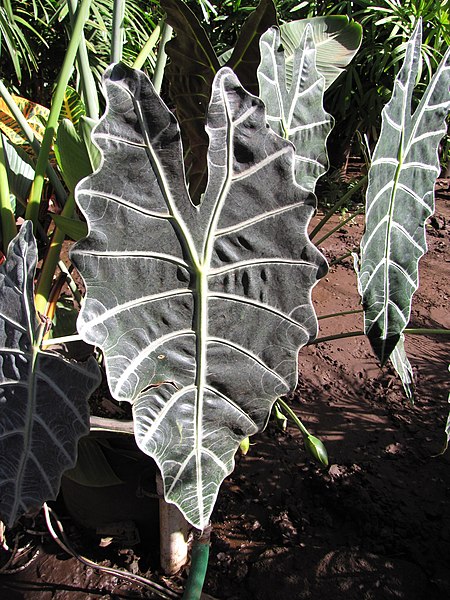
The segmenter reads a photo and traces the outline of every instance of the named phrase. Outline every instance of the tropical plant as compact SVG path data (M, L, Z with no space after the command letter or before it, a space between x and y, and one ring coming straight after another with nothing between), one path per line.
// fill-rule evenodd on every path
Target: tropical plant
M340 166L357 131L368 135L372 149L377 140L381 124L381 111L393 92L393 82L405 57L408 39L420 18L423 22L423 42L421 48L421 56L417 73L417 85L413 93L413 103L418 102L450 43L450 3L436 0L381 0L376 3L365 0L349 1L345 0L338 2L300 2L293 8L291 3L281 3L281 10L286 17L292 9L297 19L319 15L349 15L362 25L364 30L364 39L357 57L348 68L345 73L328 92L325 99L325 107L337 119L337 125L331 137L331 163Z
M14 92L18 85L23 95L43 104L48 103L52 93L52 84L56 79L61 68L68 37L70 38L74 15L78 4L78 0L35 0L29 1L3 0L0 10L0 32L2 64L2 78ZM106 66L111 62L112 32L112 23L115 7L119 3L112 0L93 0L89 19L84 28L83 37L84 51L89 57L90 66L99 84ZM132 65L162 15L157 2L148 6L136 0L120 3L124 11L120 29L121 45L124 60Z
M55 495L62 472L74 463L76 441L88 429L86 400L99 379L97 362L75 363L47 349L56 341L46 339L53 299L59 295L60 279L54 276L67 226L79 238L86 226L74 218L73 191L88 223L88 233L72 250L72 260L85 280L86 294L78 321L79 334L59 341L83 340L101 349L110 390L117 400L131 402L138 446L156 460L162 473L166 500L177 505L192 525L202 530L207 525L221 483L234 466L234 455L241 442L265 426L273 404L298 419L281 396L296 387L298 347L313 341L317 328L310 290L326 272L326 261L310 240L307 229L316 204L314 186L327 167L325 144L333 120L322 107L327 80L321 74L320 39L326 40L323 18L286 28L259 27L272 13L266 0L245 25L256 42L243 49L239 40L223 68L199 24L183 6L163 0L177 35L167 52L177 58L190 43L192 59L166 69L179 123L145 74L122 63L110 66L104 79L108 99L106 111L93 132L96 148L87 134L93 123L81 115L77 125L58 120L88 9L88 0L82 2L73 25L73 34L46 123L23 225L18 233L9 191L8 142L0 154L0 192L3 246L8 255L0 269L1 379L0 443L4 456L15 457L0 464L1 516L9 524ZM415 287L418 260L425 249L424 222L433 209L433 185L438 172L437 149L449 107L450 50L445 56L411 117L412 94L419 63L421 32L420 23L406 49L406 61L394 86L394 94L383 115L383 127L369 174L366 233L362 242L359 281L366 318L366 331L382 364L390 358L409 391L408 365L402 344ZM58 130L56 155L69 192L33 294L37 256L35 235L48 245L48 234L39 215L54 132ZM192 148L200 131L210 139L204 157L208 175L203 193L192 198L185 176L183 142ZM320 442L298 423L311 454L326 462ZM346 65L358 45L359 28L351 27L353 48L337 38ZM255 86L261 99L244 88L238 78L241 63L247 63L242 76ZM200 591L190 581L184 598L200 598ZM43 438L53 450L51 467L47 464ZM193 103L195 126L185 125ZM48 389L62 398L56 408ZM203 177L201 158L195 157L198 174ZM348 31L349 21L340 19L341 30ZM289 44L296 29L298 40ZM192 169L192 154L185 163ZM0 88L9 107L9 96Z

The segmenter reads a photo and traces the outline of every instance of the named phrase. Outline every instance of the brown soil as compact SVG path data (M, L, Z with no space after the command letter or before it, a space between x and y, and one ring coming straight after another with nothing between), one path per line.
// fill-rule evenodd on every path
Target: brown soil
M405 345L416 376L416 403L410 406L392 369L380 370L364 336L321 343L302 350L299 357L299 387L288 401L307 427L325 443L330 459L330 468L322 470L306 457L301 436L294 427L282 433L272 421L264 432L253 439L248 455L238 457L235 471L224 483L213 517L212 549L204 592L220 600L329 600L390 600L441 600L450 596L450 453L440 454L445 441L444 430L448 412L449 372L449 344L445 336L409 336ZM149 598L139 587L90 570L58 550L45 535L31 537L40 544L40 554L23 571L0 578L0 596L6 600L26 599ZM436 214L428 227L429 251L420 264L421 286L414 298L411 327L450 327L448 300L450 275L449 240L450 200L444 188L439 195ZM105 549L98 548L99 538L66 520L66 529L79 550L105 564L114 564L141 573L179 590L186 574L164 580L158 574L154 541L131 548L113 544ZM359 308L352 261L333 268L313 293L318 315ZM363 226L358 218L324 243L322 248L330 261L358 244ZM320 321L320 337L361 329L360 314Z

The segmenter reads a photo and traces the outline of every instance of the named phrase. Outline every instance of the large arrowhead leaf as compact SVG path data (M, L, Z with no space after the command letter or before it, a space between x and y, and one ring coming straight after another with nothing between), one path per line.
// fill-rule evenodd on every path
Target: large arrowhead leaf
M360 24L350 20L346 15L331 15L323 17L315 17L281 24L281 41L286 53L286 80L289 88L295 75L295 53L300 44L307 26L312 27L317 56L317 69L325 79L325 90L329 87L351 61L359 49L362 38L362 28Z
M447 52L413 115L411 115L411 100L419 65L421 40L421 27L419 23L409 42L403 66L395 82L392 98L383 110L381 134L375 150L369 176L366 204L366 230L361 242L361 261L359 275L359 285L365 313L365 330L380 361L384 364L396 346L410 318L412 296L418 286L418 262L426 250L425 221L434 212L434 185L440 170L437 148L440 140L447 130L445 119L450 106L450 51Z
M36 347L35 337L37 326L33 301L33 281L37 258L36 244L32 232L31 222L25 222L19 234L10 244L7 259L0 269L0 456L0 518L11 527L22 513L39 508L44 501L55 498L58 492L62 473L75 465L78 438L88 433L89 423L87 399L100 380L97 364L94 359L83 365L65 360L57 354L41 351Z
M310 299L312 285L327 270L324 259L307 238L307 225L314 210L315 198L295 185L293 147L266 127L263 102L245 91L229 68L220 70L214 81L208 119L210 143L208 155L209 179L202 204L197 207L190 202L184 178L179 128L175 119L156 94L144 74L116 64L105 78L109 106L93 137L105 155L101 170L80 183L76 197L90 224L89 237L76 244L71 256L86 282L87 294L77 328L84 339L103 348L108 378L113 397L133 403L137 444L155 459L163 472L166 500L176 503L191 523L200 529L208 522L221 482L233 469L234 454L241 440L264 427L274 400L297 385L297 349L316 334L316 320Z
M258 77L260 85L260 95L266 106L268 123L277 134L290 140L295 145L295 174L297 183L306 191L313 192L318 178L328 170L328 158L326 148L326 140L333 126L333 119L323 108L323 96L326 82L316 69L316 53L311 25L305 28L302 39L293 56L293 68L294 76L289 86L286 81L286 69L285 52L280 43L280 34L278 28L271 28L261 38L261 63L258 69Z

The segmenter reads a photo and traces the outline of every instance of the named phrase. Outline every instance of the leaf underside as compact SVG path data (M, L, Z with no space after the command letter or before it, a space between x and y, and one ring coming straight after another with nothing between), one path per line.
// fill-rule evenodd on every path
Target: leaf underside
M0 269L0 456L0 517L8 526L12 526L18 517L25 513L39 509L44 501L55 498L58 492L62 473L75 465L78 439L89 432L89 419L87 399L100 381L97 363L93 358L84 365L69 361L56 354L34 350L33 342L37 327L33 298L33 281L37 258L36 244L32 232L32 226L30 221L24 223L19 234L10 244L7 259Z
M362 28L360 24L350 20L346 15L331 15L323 17L315 17L281 24L281 41L286 53L286 80L289 88L296 73L294 54L300 44L306 28L311 26L313 34L317 55L317 69L325 79L325 89L328 89L349 64L359 49L362 39Z
M418 265L420 257L426 252L425 221L434 212L434 185L440 170L438 154L439 142L447 130L445 119L450 106L450 51L447 52L413 115L411 115L411 101L419 64L421 37L421 27L419 23L408 44L404 63L395 82L393 96L382 112L382 127L370 170L366 202L366 230L361 242L361 258L358 278L365 316L365 331L377 356L382 364L388 360L410 319L412 297L418 286Z
M191 203L184 178L180 134L177 121L155 93L146 75L117 64L104 77L109 107L93 135L105 158L100 170L80 183L75 194L90 226L89 237L75 245L71 257L85 280L87 295L77 326L83 339L100 346L104 352L108 380L114 398L133 403L136 439L142 450L155 458L163 474L166 500L175 503L194 526L202 529L209 519L221 482L233 470L235 453L241 441L264 427L276 397L293 389L297 380L297 350L315 335L317 324L311 301L311 289L326 270L326 261L309 241L306 230L315 206L315 197L302 191L294 181L292 145L278 137L266 126L263 102L246 92L229 68L220 70L214 81L207 128L210 141L208 156L209 181L200 207Z
M333 119L323 108L323 96L325 88L325 81L316 68L316 52L311 25L307 25L292 60L295 75L288 86L286 79L286 69L285 52L280 40L280 34L278 28L271 28L261 38L261 63L258 69L261 98L265 104L267 113L267 120L271 128L279 135L291 141L295 147L295 175L297 183L306 192L313 192L319 177L327 171L329 166L326 145L327 138L333 126Z

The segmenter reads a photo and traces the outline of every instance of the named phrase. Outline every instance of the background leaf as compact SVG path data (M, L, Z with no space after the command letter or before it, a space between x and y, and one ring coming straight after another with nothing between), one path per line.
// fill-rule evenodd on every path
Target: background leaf
M18 517L27 512L39 509L44 501L55 498L58 492L62 473L75 464L77 442L80 437L87 434L89 429L89 415L87 399L101 381L96 361L92 357L85 365L69 361L54 353L40 351L36 346L35 336L38 328L33 301L33 282L37 258L36 243L33 236L31 222L27 221L9 247L7 259L0 269L0 351L1 359L0 382L0 451L2 458L0 462L0 517L8 526L12 526Z
M61 111L60 120L64 119L68 119L76 126L81 116L85 115L86 111L83 103L79 94L74 89L69 86L67 86L65 93Z
M77 129L73 123L67 119L63 119L59 125L57 130L55 150L55 155L66 185L71 193L73 193L76 185L82 178L92 173L92 169L91 158L85 143L78 133Z
M210 137L208 185L201 206L193 206L185 185L179 127L144 75L118 65L107 73L108 110L93 135L104 156L101 169L77 186L77 200L89 221L89 237L75 245L71 257L86 282L87 294L77 327L85 342L99 344L105 355L107 378L114 398L132 402L138 447L155 458L163 474L166 500L176 503L194 527L203 528L208 521L221 483L234 467L234 455L241 441L264 427L275 399L297 385L297 349L316 334L317 323L311 302L311 288L326 271L326 261L307 238L307 226L315 207L315 197L302 191L294 181L294 147L267 128L263 102L244 90L230 69L222 69L215 78L208 117L208 133Z
M225 66L227 66L233 70L239 79L244 88L251 93L258 95L259 90L258 86L257 69L260 63L260 37L271 27L277 24L277 15L275 6L273 0L261 0L256 9L252 12L243 25L242 29L236 44Z
M182 0L162 0L161 4L167 14L167 21L174 29L177 36L166 45L167 53L171 60L165 71L170 83L170 96L176 107L177 118L181 127L185 149L185 162L191 198L197 204L206 186L206 158L208 146L208 137L205 130L206 113L211 92L212 81L219 68L219 60L203 28L195 16ZM273 0L261 0L257 8L252 11L243 26L237 42L227 62L227 66L234 70L248 91L257 94L257 79L256 72L260 57L259 44L260 35L270 26L276 23L276 12Z
M280 29L281 33L281 39L286 55L286 82L289 89L295 72L294 59L295 51L301 44L301 40L308 25L312 28L314 41L317 54L317 69L325 79L325 90L331 85L350 63L360 47L362 39L362 26L351 20L346 16L337 16L314 17L282 24Z

